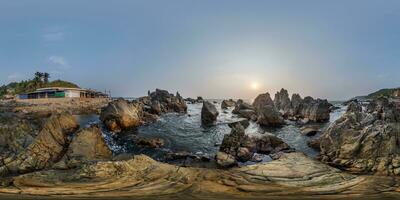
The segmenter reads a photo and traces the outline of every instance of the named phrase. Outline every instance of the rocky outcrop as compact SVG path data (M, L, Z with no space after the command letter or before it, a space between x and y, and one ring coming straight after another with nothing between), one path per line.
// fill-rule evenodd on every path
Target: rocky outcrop
M233 114L237 114L239 116L253 121L257 120L257 113L254 107L251 105L247 103L240 99L236 102L236 105L233 111L232 112Z
M129 129L134 128L142 124L141 116L142 114L142 107L137 103L132 103L123 99L119 99L109 103L106 107L103 108L100 115L100 119L110 131L116 132L120 132L121 130L125 130Z
M332 108L332 104L328 103L328 100L314 99L311 97L306 97L302 99L299 94L293 94L290 100L287 90L281 89L275 96L274 103L277 109L283 114L285 118L293 120L306 119L312 122L324 122L329 121L330 113Z
M334 166L356 173L373 173L383 175L400 175L400 111L395 108L394 104L389 102L388 99L382 98L373 102L363 111L361 105L355 102L350 103L346 113L340 118L331 124L319 139L321 151L321 160Z
M266 94L262 94L258 95L252 104L252 105L256 111L258 111L262 109L263 107L268 105L269 106L274 106L274 103L271 98L269 93L264 93Z
M56 164L56 168L63 168L63 166L69 168L79 166L85 163L96 161L109 160L112 156L112 152L107 145L103 137L100 129L97 125L93 125L93 126L83 129L76 133L71 142L66 153L61 161Z
M64 154L69 143L69 136L79 128L75 118L69 114L55 114L46 121L38 135L32 143L23 151L14 158L7 161L0 168L0 176L16 173L26 173L47 168L59 161Z
M228 109L229 107L233 107L237 104L236 103L234 100L230 99L228 100L223 100L221 103L221 108L224 109Z
M156 196L168 199L185 199L189 197L197 199L222 199L238 197L245 199L265 199L266 197L286 199L352 199L356 198L365 199L373 198L396 199L400 197L398 187L399 180L393 177L371 176L356 176L342 172L297 152L284 154L280 159L274 161L224 170L186 167L181 167L158 162L144 155L138 155L129 160L112 162L100 162L82 166L82 168L59 171L51 170L21 175L12 179L12 184L16 187L0 187L0 198L11 199L20 199L24 194L31 198L63 198L80 199L101 198L105 199L120 198L151 199Z
M170 112L185 113L187 112L187 106L184 99L181 96L177 91L176 96L175 96L167 91L165 90L156 89L155 91L150 93L149 95L151 104L158 104L157 107L157 113L166 113Z
M290 110L291 106L291 101L289 97L288 91L282 88L280 91L275 94L274 100L274 104L278 110L282 110L285 111Z
M15 156L25 149L33 142L34 138L38 134L37 125L28 120L19 118L19 117L13 114L0 114L0 167L3 161L7 158Z
M245 134L245 127L242 126L247 124L239 121L229 124L229 126L231 129L231 133L224 136L222 143L220 147L219 151L230 155L234 157L236 161L245 162L249 160L253 157L254 153L267 154L272 154L277 153L284 150L289 150L290 147L279 138L271 134L266 133L260 136L253 136L251 137Z
M151 148L154 149L163 147L165 143L163 139L159 138L139 138L139 137L135 139L135 144L141 147Z
M208 126L212 125L216 123L217 117L219 114L219 113L216 108L215 105L207 101L205 101L204 100L203 105L201 112L201 117L202 125Z
M268 126L280 126L284 124L284 119L281 113L272 105L266 105L264 106L259 108L257 114L258 114L257 123L261 125Z

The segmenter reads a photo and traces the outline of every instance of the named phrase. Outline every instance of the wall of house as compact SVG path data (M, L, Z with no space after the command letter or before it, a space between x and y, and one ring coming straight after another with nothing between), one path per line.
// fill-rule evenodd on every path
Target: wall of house
M79 98L80 96L80 91L71 91L67 90L66 92L65 90L65 97L74 98Z

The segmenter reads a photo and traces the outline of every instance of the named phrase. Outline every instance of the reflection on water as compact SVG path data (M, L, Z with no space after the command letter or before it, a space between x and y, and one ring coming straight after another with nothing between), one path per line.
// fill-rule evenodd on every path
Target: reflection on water
M202 104L188 104L188 114L183 114L171 113L161 116L157 122L145 125L133 130L115 135L110 134L103 127L103 134L108 144L115 154L124 153L146 154L158 160L162 159L167 152L184 152L211 157L215 155L225 134L230 134L230 129L227 124L240 119L231 112L233 108L226 110L220 109L220 101L215 103L220 113L216 125L211 127L201 127L201 110ZM307 141L320 135L309 137L300 134L300 127L293 122L288 121L288 125L278 128L268 129L260 127L257 123L251 122L249 127L245 130L248 135L259 135L268 132L274 134L282 139L292 147L312 157L316 156L318 152L307 146ZM165 143L164 148L155 150L154 149L140 148L134 145L133 140L138 136L148 138L162 138ZM99 119L98 115L78 115L79 124L83 127L90 125L92 123L99 123ZM343 107L331 113L331 122L339 118L344 112L346 108ZM321 128L326 128L330 123L321 124ZM270 158L263 158L267 160Z

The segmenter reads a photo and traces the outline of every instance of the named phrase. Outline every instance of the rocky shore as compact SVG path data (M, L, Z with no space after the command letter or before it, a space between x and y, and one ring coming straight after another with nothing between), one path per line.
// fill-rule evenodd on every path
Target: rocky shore
M196 159L200 162L215 163L216 168L169 164L155 160L145 155L129 155L115 154L107 144L102 133L103 127L118 137L128 131L156 121L168 113L180 113L184 115L189 111L186 103L202 105L200 122L205 128L213 128L220 116L215 104L201 98L184 100L179 93L171 94L167 91L158 89L147 96L131 101L119 99L95 107L100 116L100 123L81 128L73 115L78 110L63 112L70 107L38 105L43 108L31 108L15 103L3 104L0 123L0 198L34 197L63 198L175 198L215 198L219 199L234 198L286 199L301 198L332 199L343 198L400 198L400 151L398 134L400 134L400 114L398 105L385 98L378 99L365 106L355 102L349 103L346 113L323 130L319 124L324 123L329 119L333 106L328 101L309 97L301 98L299 94L294 94L289 98L288 92L282 88L272 101L269 93L260 94L251 105L243 101L223 100L220 108L226 112L231 107L233 114L243 118L228 124L230 131L225 134L214 159L196 155L171 152L168 159ZM251 123L270 128L277 128L291 124L301 125L301 133L309 137L316 135L310 144L321 151L317 159L311 158L293 148L282 139L268 132L260 135L252 135L245 132ZM139 148L162 148L165 142L158 138L149 139L136 136L134 144ZM41 109L54 113L49 116L36 114ZM262 162L262 157L272 158L270 162ZM31 115L29 121L26 115ZM244 165L247 161L253 163Z

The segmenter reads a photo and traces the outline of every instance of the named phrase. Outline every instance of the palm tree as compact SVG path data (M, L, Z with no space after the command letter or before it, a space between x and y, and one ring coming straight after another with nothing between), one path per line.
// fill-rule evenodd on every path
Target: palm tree
M45 84L47 84L49 82L50 74L46 72L43 74L43 79Z

